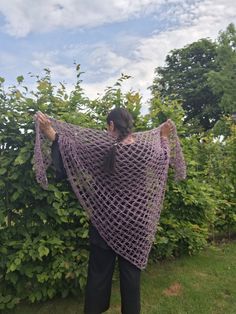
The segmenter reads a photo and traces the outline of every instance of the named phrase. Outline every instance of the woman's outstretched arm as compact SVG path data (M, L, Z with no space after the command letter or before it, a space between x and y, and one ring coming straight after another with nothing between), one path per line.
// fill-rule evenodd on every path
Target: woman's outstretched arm
M47 138L52 141L51 150L51 155L53 164L55 168L56 176L56 180L59 181L66 178L67 176L66 171L64 167L62 158L59 147L58 138L58 134L51 125L51 121L48 119L46 115L39 111L37 113L37 117L39 122L39 126L42 131Z

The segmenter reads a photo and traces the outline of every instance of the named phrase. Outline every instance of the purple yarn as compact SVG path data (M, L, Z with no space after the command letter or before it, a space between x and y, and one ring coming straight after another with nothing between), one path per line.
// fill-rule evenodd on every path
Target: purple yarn
M118 143L116 147L116 166L114 174L105 174L102 167L103 158L115 140L108 132L79 126L68 123L49 117L53 128L59 135L58 142L64 166L70 183L80 203L86 211L93 224L97 229L99 233L111 248L139 268L144 269L147 264L148 258L155 235L163 204L169 165L174 168L174 181L186 179L186 166L174 123L171 119L172 130L169 141L160 136L161 125L151 130L139 132L132 132L136 142L129 144ZM37 182L46 190L48 186L46 171L52 162L51 155L51 143L40 130L36 114L35 121L36 135L34 151L34 167Z

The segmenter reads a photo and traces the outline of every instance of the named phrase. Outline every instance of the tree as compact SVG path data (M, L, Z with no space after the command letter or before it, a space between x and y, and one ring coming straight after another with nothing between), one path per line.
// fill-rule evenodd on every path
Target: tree
M221 106L225 113L232 114L232 112L236 111L236 30L234 24L230 24L225 31L220 33L218 40L217 52L216 61L217 66L215 70L211 70L208 74L208 81L214 93L221 98L219 105Z
M163 67L157 67L155 70L156 75L151 89L153 97L158 92L163 100L167 97L170 99L179 99L182 103L186 113L185 122L192 124L191 129L193 133L210 129L212 127L222 114L222 110L219 106L219 95L215 95L209 85L207 78L210 71L218 71L218 66L215 62L216 55L217 53L216 44L209 39L202 39L198 41L184 47L184 48L172 50L166 57L166 65ZM195 125L195 131L193 126L193 125Z

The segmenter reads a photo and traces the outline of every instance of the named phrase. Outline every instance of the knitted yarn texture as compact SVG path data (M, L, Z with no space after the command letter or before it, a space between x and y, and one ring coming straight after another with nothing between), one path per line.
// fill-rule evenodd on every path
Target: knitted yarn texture
M132 132L135 142L130 144L116 143L116 165L114 174L108 174L103 171L103 157L115 142L115 138L105 131L83 127L48 117L51 122L52 126L59 135L58 140L59 147L67 177L78 200L88 214L91 221L102 237L113 250L141 269L145 269L155 235L163 204L169 165L174 169L174 181L186 179L186 167L180 143L174 122L170 120L172 127L169 141L159 135L162 125L147 131ZM37 182L46 190L48 186L46 171L52 162L50 145L53 143L47 139L39 127L39 122L35 114L35 125L36 135L33 159Z

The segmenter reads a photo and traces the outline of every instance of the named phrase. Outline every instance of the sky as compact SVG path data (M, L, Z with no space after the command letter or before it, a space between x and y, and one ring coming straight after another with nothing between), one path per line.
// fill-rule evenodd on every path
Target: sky
M236 23L236 0L99 0L0 0L0 76L5 78L5 86L16 84L16 76L24 75L26 85L34 88L35 84L29 73L42 76L44 68L50 68L54 84L60 82L66 84L68 91L72 89L76 81L76 72L74 63L81 64L81 71L85 72L81 77L83 81L82 86L87 96L92 100L102 94L107 86L112 86L122 73L132 76L123 86L124 91L132 90L140 92L143 97L142 113L146 113L150 94L148 87L152 84L155 75L154 71L156 67L164 65L166 55L173 49L177 49L203 38L216 39L220 30L225 30L229 23Z

